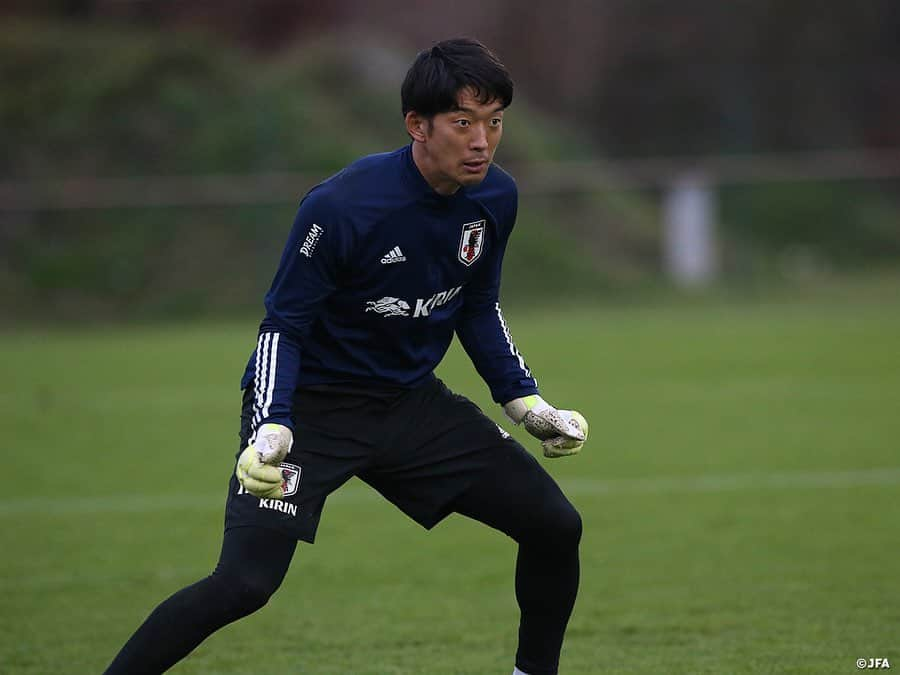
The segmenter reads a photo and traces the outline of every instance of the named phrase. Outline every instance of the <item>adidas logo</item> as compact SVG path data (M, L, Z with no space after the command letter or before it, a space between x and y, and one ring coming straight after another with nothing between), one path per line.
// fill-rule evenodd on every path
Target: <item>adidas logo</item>
M381 264L389 264L403 262L408 259L403 254L399 246L395 246L381 258Z

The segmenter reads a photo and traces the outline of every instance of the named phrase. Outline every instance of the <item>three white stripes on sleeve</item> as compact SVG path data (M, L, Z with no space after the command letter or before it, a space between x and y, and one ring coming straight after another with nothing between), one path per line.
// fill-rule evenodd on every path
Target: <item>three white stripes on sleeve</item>
M495 304L496 313L498 318L511 355L517 358L519 366L526 376L532 379L537 384L536 379L528 368L522 356L516 347L513 341L509 330L502 313L499 302Z
M256 351L254 388L255 394L253 409L252 429L251 438L255 438L256 430L262 420L268 417L274 394L277 369L278 345L281 333L275 332L273 333L262 333L259 337Z

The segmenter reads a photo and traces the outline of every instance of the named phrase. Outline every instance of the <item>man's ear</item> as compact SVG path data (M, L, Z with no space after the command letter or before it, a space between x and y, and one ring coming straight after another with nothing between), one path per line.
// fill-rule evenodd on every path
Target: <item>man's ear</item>
M414 111L409 111L405 117L405 121L408 134L414 141L425 142L428 132L430 132L430 120L422 116L418 113Z

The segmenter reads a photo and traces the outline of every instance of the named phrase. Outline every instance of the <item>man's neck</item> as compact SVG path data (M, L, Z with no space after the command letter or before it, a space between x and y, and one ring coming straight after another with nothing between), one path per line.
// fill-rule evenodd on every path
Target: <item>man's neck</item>
M412 154L413 160L417 168L427 183L440 195L447 196L454 194L459 188L459 184L441 175L435 166L433 161L421 143L412 142Z

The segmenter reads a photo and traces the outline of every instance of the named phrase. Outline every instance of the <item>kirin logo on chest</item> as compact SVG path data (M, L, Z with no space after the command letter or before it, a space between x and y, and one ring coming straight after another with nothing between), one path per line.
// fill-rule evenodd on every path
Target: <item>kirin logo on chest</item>
M386 317L399 316L403 317L410 316L411 305L398 297L386 296L378 300L367 300L365 312L372 311ZM462 286L458 286L448 290L435 293L428 298L417 298L415 308L412 314L412 318L428 317L433 310L450 302L461 292Z

